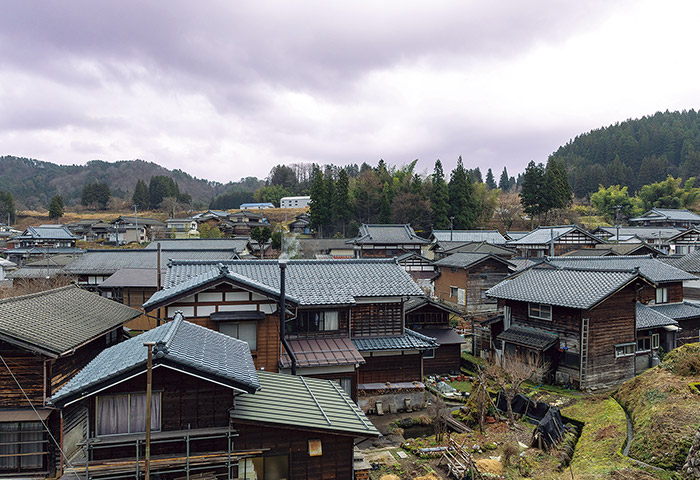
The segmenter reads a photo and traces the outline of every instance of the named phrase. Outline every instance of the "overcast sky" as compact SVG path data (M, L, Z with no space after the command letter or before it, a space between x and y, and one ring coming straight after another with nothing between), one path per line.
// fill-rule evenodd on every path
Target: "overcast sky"
M577 135L599 127L664 110L697 109L700 89L697 30L700 2L694 1L420 1L190 1L18 1L4 2L0 18L0 153L73 165L96 159L111 161L140 158L204 178L225 182L247 176L265 177L274 164L299 162L376 164L379 158L399 166L419 157L419 171L431 171L438 157L450 171L461 154L467 167L493 168L497 178L504 165L514 174L530 161L545 162L549 154Z

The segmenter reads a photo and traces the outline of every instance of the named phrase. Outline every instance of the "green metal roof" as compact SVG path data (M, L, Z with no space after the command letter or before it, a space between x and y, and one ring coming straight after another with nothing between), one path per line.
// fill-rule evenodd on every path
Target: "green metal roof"
M357 436L380 436L379 432L365 415L334 381L303 377L262 371L257 372L261 388L253 394L242 394L235 397L235 407L230 414L233 421L278 424L282 426L295 426L315 430L321 430Z

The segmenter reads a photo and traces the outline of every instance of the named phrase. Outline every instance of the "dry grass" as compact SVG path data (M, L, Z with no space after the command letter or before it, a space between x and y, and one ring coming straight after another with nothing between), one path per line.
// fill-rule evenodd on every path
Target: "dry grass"
M29 279L15 280L12 287L0 288L0 299L15 297L40 292L69 285L73 282L73 277L62 275L51 277L48 281L44 279Z

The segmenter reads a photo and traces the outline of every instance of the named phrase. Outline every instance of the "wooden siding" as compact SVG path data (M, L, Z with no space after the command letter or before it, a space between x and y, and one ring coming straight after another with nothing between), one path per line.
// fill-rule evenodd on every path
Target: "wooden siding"
M402 335L404 326L403 319L403 305L400 301L399 302L383 303L363 304L353 307L351 313L351 336L356 337L385 336L398 335Z
M122 303L143 312L143 305L156 291L156 287L124 287L122 290ZM125 326L133 330L144 331L157 327L157 319L146 316L145 311L142 315L130 321Z
M288 321L286 334L288 338L315 338L329 336L337 336L341 334L345 336L349 330L348 317L349 309L346 308L342 309L326 308L328 309L298 309L296 313L298 317L304 312L338 311L338 330L297 332L290 333L290 326Z
M44 399L44 357L25 351L5 342L0 341L0 354L20 383L32 403L39 406L43 405ZM9 371L5 368L4 364L0 364L0 396L3 408L24 408L28 407L27 401Z
M284 455L289 455L289 480L344 480L353 478L353 437L317 432L271 426L251 425L234 423L234 427L239 433L239 437L235 441L235 449L267 449L265 456ZM322 445L322 456L309 456L309 440L320 440Z
M358 384L372 383L403 382L422 381L422 374L421 370L422 358L421 354L410 354L387 356L372 356L369 354L363 354L366 363L361 365L358 370Z
M187 320L218 332L220 322L211 321L210 315L217 312L234 311L254 311L268 313L263 319L257 321L257 348L251 352L255 365L257 369L263 368L268 371L277 372L279 367L280 352L279 321L276 301L226 283L222 283L211 288L177 300L167 306L168 313L172 313L176 310L182 310Z
M56 392L76 374L103 350L108 347L104 334L89 343L76 350L72 355L68 355L51 361L49 366L50 386L50 391L46 394L49 396ZM118 341L121 341L121 327L118 332Z
M455 344L451 345L443 345L436 349L434 358L423 358L423 371L424 375L439 374L450 374L459 373L460 369L460 344Z
M427 304L409 313L406 313L406 325L412 328L423 328L446 327L450 326L450 313L433 305Z
M494 259L488 259L468 269L452 267L440 267L440 275L434 280L435 294L441 300L458 305L458 298L450 296L451 291L450 287L455 287L465 290L466 307L472 309L495 308L497 300L486 297L482 297L482 293L502 281L509 273L508 266Z
M668 303L682 302L684 298L683 291L683 282L667 282L669 283L660 284L659 287L668 287ZM656 287L648 285L645 285L639 293L638 297L640 302L646 304L651 303L655 303L656 295Z

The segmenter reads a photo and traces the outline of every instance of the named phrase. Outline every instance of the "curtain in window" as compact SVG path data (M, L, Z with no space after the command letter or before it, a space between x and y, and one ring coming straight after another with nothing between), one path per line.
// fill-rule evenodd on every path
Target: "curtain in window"
M339 330L339 319L338 321L339 316L337 311L325 311L324 314L324 330Z
M13 455L19 452L19 445L16 444L12 445L13 442L18 442L20 437L19 432L19 423L0 423L0 471L12 470L17 471L19 464L19 457L13 456L8 457L3 455Z
M39 469L43 466L43 455L39 454L44 450L45 445L42 442L44 437L43 426L40 422L25 422L21 424L20 442L37 442L35 443L23 443L20 447L20 452L24 454L37 452L37 455L28 455L20 457L21 466L22 470Z
M96 429L98 436L128 433L129 429L129 395L115 395L113 396L102 396L98 397L97 402Z
M146 420L146 394L130 394L130 418L129 433L138 433L145 432ZM160 431L160 420L160 393L153 393L151 407L151 431Z

